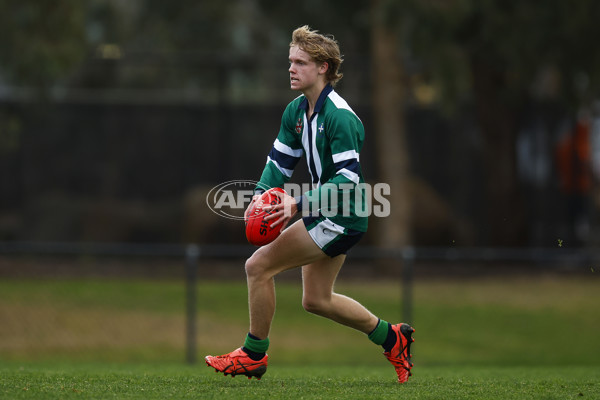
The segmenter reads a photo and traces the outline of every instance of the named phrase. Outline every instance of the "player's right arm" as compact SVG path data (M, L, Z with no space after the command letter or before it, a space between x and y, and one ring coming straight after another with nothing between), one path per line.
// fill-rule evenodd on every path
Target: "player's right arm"
M273 187L283 187L284 184L289 181L298 162L302 157L304 152L301 141L301 134L296 133L296 125L297 105L295 101L287 106L283 114L279 132L267 157L266 164L256 189L259 193Z

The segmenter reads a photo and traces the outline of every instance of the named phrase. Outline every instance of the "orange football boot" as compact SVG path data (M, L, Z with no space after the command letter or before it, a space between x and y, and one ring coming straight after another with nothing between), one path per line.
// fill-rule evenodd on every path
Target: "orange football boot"
M244 375L248 377L248 380L255 376L259 381L265 372L266 372L267 368L268 355L266 355L259 361L253 361L241 347L232 352L219 356L206 356L205 359L207 365L214 368L217 373L222 372L225 376L230 375L234 377L237 375Z
M397 374L399 383L406 383L412 374L410 369L414 366L410 361L412 356L410 353L410 344L415 341L411 336L415 330L410 325L403 323L394 325L392 327L397 337L397 341L391 351L382 353L391 362L395 369Z

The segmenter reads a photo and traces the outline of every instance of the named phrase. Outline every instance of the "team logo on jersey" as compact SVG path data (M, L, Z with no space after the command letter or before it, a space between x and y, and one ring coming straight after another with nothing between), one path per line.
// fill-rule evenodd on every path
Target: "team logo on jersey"
M318 128L318 131L321 135L324 131L324 124L322 121L320 125Z
M301 134L303 130L303 125L302 118L298 118L295 129L297 134Z

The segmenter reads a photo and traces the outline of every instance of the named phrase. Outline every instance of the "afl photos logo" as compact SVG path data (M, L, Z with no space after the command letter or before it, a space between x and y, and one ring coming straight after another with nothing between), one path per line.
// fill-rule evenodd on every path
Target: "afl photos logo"
M233 180L217 185L210 190L206 198L207 205L216 214L229 219L239 220L244 221L244 212L249 204L255 192L254 190L258 182L250 180Z

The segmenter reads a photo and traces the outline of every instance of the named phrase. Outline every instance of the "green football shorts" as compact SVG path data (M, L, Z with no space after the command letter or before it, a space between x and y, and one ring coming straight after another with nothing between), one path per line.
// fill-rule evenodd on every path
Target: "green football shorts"
M331 257L335 257L341 254L345 254L351 248L362 238L365 232L344 228L343 226L336 224L324 216L306 216L302 218L309 235L324 253Z

